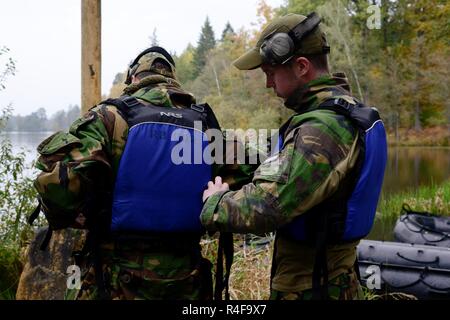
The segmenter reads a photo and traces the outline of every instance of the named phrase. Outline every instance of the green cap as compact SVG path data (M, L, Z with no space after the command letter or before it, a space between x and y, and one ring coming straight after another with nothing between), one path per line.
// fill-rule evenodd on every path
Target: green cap
M287 14L287 15L277 18L267 25L261 33L255 47L251 49L233 62L233 65L240 70L251 70L260 67L263 62L263 59L260 53L260 48L264 41L268 36L272 36L277 33L288 33L300 23L308 17L297 14ZM319 26L303 38L300 43L295 43L295 54L320 54L325 52L325 48L329 48L326 39L325 34Z

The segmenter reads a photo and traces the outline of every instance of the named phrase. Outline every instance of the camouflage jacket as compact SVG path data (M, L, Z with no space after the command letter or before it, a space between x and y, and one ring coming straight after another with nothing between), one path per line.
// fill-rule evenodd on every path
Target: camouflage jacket
M320 103L332 97L340 97L351 103L355 103L344 75L338 74L332 77L326 76L313 80L286 101L286 106L296 111L284 133L282 150L274 157L270 157L256 170L252 182L243 186L240 190L217 193L208 198L202 211L201 220L204 226L211 231L224 231L261 234L277 230L322 202L335 193L340 187L342 181L355 165L359 152L357 142L357 132L348 119L331 111L323 110L314 111ZM284 292L299 292L312 287L312 273L315 253L313 247L291 241L279 233L277 236L274 259L275 271L272 281L272 289ZM327 253L330 279L351 269L356 257L356 243L341 245L329 246ZM278 160L278 166L272 166L273 160Z

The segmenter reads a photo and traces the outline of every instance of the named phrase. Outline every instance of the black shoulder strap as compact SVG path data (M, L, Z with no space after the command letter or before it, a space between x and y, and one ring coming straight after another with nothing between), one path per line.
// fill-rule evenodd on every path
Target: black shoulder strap
M327 110L331 110L347 117L356 123L361 129L366 130L370 128L376 121L381 119L378 111L374 108L365 106L364 104L360 103L353 104L341 98L336 98L334 99L329 99L323 102L319 105L317 109Z
M200 113L204 114L206 118L206 121L208 128L218 129L220 130L221 128L219 123L212 109L207 102L203 104L192 104L190 108L191 109Z
M112 105L118 108L126 120L128 117L128 115L131 108L138 106L143 105L142 103L138 101L135 97L125 95L118 98L111 98L103 101L98 104L103 104Z
M330 99L326 100L319 105L317 109L331 110L336 112L347 116L350 117L351 114L356 104L352 104L345 100L341 98L338 98L334 99Z

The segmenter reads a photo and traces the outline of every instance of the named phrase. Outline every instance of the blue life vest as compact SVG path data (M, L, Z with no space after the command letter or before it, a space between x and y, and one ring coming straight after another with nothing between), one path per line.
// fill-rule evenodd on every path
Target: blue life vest
M125 148L121 157L114 189L112 207L111 232L146 232L150 233L173 232L201 232L202 228L199 217L203 206L202 195L212 177L212 162L203 157L203 153L208 144L208 139L205 134L207 126L207 116L203 105L190 109L180 109L141 104L135 98L129 97L118 101L106 101L106 103L118 106L129 126L129 130ZM200 125L200 129L193 125L196 120ZM124 100L128 106L120 105Z
M324 228L317 221L317 216L324 215L323 219L327 219L326 236L326 243L341 243L354 241L363 238L368 235L372 227L382 186L387 158L387 145L385 129L382 121L376 109L367 107L361 104L353 105L342 99L334 99L326 101L319 106L317 110L331 110L348 118L359 131L359 140L361 149L359 157L359 173L355 174L354 188L348 194L347 200L339 198L337 203L321 205L298 217L279 231L297 241L310 243L317 241L317 229ZM314 110L308 114L314 114Z

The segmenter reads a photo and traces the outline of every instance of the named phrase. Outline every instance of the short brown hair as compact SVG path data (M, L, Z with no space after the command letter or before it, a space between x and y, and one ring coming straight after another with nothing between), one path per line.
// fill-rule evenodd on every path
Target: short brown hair
M294 58L303 57L304 57L309 60L314 67L319 70L324 71L329 71L328 54L315 54L311 55L299 55Z

